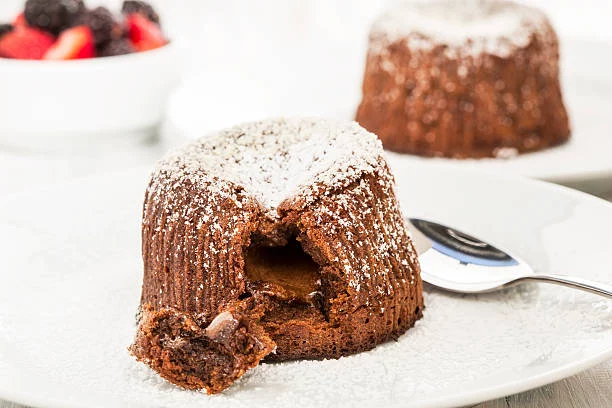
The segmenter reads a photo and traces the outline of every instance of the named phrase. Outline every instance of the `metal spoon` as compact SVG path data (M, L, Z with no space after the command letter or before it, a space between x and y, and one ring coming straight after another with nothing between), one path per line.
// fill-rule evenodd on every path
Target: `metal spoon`
M495 247L479 239L450 227L416 218L406 220L416 246L422 270L421 275L425 282L449 291L461 293L485 293L503 289L528 280L558 284L575 288L612 298L612 285L589 281L582 278L548 274L538 274L525 262L508 252Z

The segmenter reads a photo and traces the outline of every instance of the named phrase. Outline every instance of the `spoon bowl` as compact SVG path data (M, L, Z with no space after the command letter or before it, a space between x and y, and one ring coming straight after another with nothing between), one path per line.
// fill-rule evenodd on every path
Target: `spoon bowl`
M462 231L434 222L417 218L406 219L407 226L410 231L418 253L421 266L421 276L424 281L439 288L452 292L472 294L494 292L528 280L552 283L568 286L612 298L612 286L579 278L560 275L538 274L523 260L507 251Z

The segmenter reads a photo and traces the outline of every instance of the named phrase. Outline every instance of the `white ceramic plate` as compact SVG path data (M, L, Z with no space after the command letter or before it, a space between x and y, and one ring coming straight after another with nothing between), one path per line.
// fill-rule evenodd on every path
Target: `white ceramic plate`
M189 139L202 136L207 132L236 123L268 116L305 114L352 119L361 96L360 87L364 62L362 42L354 42L347 46L343 43L317 44L316 48L292 59L274 59L268 64L251 65L239 64L216 73L207 72L187 80L184 85L173 97L169 106L168 116L177 133ZM571 141L563 146L507 160L492 159L474 160L433 159L402 155L405 159L417 162L432 161L447 165L536 178L575 185L592 192L609 192L612 188L612 128L609 111L612 101L612 44L580 41L567 38L562 40L562 79L565 100L571 118L573 133ZM599 181L598 186L584 184L593 180Z
M448 407L475 403L532 388L566 377L612 357L612 302L589 294L554 286L528 284L499 293L480 296L449 295L427 287L425 317L396 342L377 347L373 351L337 360L259 365L222 395L209 397L202 393L184 391L168 384L126 352L135 332L135 313L139 300L142 271L140 255L140 214L147 169L85 179L16 196L0 202L0 246L2 253L2 276L0 288L0 398L46 407L121 406L152 407L244 407L329 406ZM569 274L611 282L612 205L574 191L538 182L508 179L406 160L397 164L398 193L406 214L435 219L481 236L511 250L540 270Z

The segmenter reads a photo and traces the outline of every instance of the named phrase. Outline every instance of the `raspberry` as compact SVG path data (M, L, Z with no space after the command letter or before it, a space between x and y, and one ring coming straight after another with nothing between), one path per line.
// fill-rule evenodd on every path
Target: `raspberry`
M12 31L15 28L10 24L0 24L0 37Z
M98 56L102 57L106 57L122 55L133 53L137 51L129 40L121 38L123 39L114 40L110 42L104 46L99 50Z
M122 6L122 13L126 15L135 13L139 13L145 17L149 20L159 25L160 24L160 20L158 15L155 11L152 6L147 3L143 1L125 0Z
M38 28L56 35L66 28L72 26L77 16L83 12L85 8L83 0L27 0L25 4L25 9L24 13L26 22L31 26Z
M86 11L76 18L74 25L85 25L89 27L93 34L95 45L99 47L111 41L122 37L123 31L120 25L115 21L111 12L106 7L98 7L94 9Z

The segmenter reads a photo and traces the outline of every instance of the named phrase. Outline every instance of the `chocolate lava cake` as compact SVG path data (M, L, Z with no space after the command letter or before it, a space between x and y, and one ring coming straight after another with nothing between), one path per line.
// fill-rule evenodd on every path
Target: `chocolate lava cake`
M261 361L336 358L371 349L378 344L398 337L423 316L422 284L417 256L403 220L394 191L394 180L384 159L380 140L357 124L313 119L278 119L244 124L199 140L167 156L157 165L146 191L142 225L142 249L144 272L139 325L131 352L172 383L188 389L206 389L208 393L218 393Z
M559 46L557 37L547 18L541 11L506 0L436 0L438 1L401 4L378 19L371 29L363 86L363 98L355 118L362 126L378 135L387 150L421 155L462 158L507 157L564 143L570 136L568 117L563 102L559 79Z

